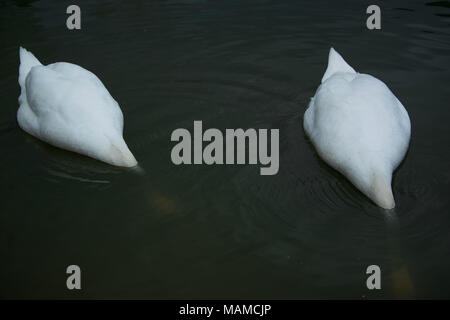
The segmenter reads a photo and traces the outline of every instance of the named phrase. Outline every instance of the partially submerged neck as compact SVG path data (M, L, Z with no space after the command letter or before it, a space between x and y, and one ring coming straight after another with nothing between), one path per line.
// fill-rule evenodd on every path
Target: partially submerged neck
M133 167L137 165L137 162L135 158L124 141L123 140L116 144L118 145L112 144L110 145L109 152L109 161L106 161L114 165L118 166L127 167Z
M392 209L395 207L395 203L392 191L391 182L391 178L381 174L375 173L371 181L368 192L371 199L379 206L385 209Z

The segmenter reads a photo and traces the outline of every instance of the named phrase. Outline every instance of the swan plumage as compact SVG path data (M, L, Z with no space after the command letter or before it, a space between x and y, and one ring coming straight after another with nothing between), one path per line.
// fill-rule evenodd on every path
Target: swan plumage
M332 167L343 174L346 178L362 192L379 206L386 209L391 209L395 207L395 203L391 187L392 173L398 166L406 154L409 144L411 132L410 120L407 112L401 103L383 82L370 75L358 73L343 59L341 55L331 48L329 53L328 66L321 82L304 115L303 124L305 132L312 142L320 157Z
M21 90L17 115L18 124L26 132L54 146L82 154L116 166L132 167L137 165L137 161L129 149L123 138L123 114L118 104L95 74L77 65L64 62L59 62L43 66L32 53L21 47L19 51L20 63L18 80Z

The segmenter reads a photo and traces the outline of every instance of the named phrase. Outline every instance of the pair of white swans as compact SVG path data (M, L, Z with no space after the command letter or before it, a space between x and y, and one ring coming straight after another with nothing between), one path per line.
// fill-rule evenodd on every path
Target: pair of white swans
M329 54L328 66L321 83L304 114L304 129L322 159L345 176L362 192L382 208L390 209L395 207L391 186L392 174L404 157L408 148L410 137L410 120L407 112L399 101L383 82L369 75L356 73L332 47ZM123 116L120 108L99 79L92 73L77 65L61 62L44 66L26 49L20 48L19 82L21 89L17 117L20 127L30 134L54 146L80 153L116 166L132 167L138 163L123 139Z

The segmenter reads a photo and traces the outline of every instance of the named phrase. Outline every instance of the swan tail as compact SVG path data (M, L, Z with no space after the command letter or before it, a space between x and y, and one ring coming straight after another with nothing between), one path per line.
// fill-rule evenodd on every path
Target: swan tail
M38 127L34 114L28 103L27 95L26 90L26 84L25 84L27 76L32 68L41 64L38 60L32 53L21 47L20 46L19 53L20 61L19 72L19 76L18 80L21 90L20 95L18 99L19 103L19 108L17 114L17 120L20 127L29 133L33 134L33 128Z
M336 73L340 72L347 73L356 73L356 72L343 58L334 48L330 48L327 69L321 81L321 83L322 83Z
M39 65L42 65L39 61L32 53L28 51L24 48L20 47L19 52L20 61L19 72L19 77L18 81L22 91L21 97L25 90L25 82L26 78L32 67Z

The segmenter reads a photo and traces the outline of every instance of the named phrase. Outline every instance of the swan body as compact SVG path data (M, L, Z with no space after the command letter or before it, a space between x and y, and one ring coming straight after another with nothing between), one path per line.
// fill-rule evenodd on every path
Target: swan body
M53 63L46 66L42 65L35 56L24 48L20 48L19 84L21 89L19 100L20 106L17 113L18 124L26 132L54 146L82 154L116 166L132 167L137 165L137 161L129 149L123 138L123 114L118 104L109 93L100 80L91 72L77 65L64 62Z
M344 176L363 193L379 206L386 209L391 209L395 207L395 203L391 186L392 174L404 157L409 145L411 129L410 119L407 112L401 103L383 82L370 75L357 73L332 47L329 53L328 66L320 85L311 101L304 115L303 125L305 131L321 158Z

